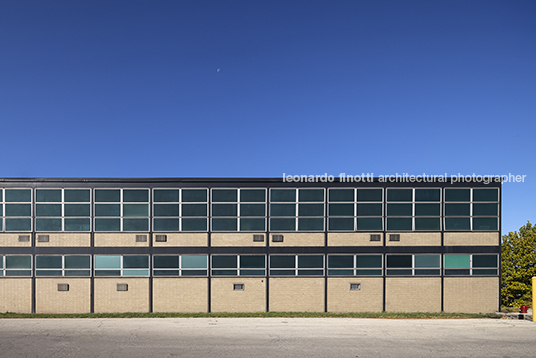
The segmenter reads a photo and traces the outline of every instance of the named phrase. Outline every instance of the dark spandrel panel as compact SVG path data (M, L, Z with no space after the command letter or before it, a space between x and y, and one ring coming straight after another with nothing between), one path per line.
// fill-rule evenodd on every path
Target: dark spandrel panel
M75 277L90 277L91 275L91 274L90 270L65 270L64 272L64 276Z
M271 218L270 221L270 230L273 231L293 231L295 230L296 222L294 218Z
M298 193L298 197L300 202L323 202L324 200L324 189L299 189Z
M360 202L369 202L383 201L383 194L382 196L383 189L357 189L357 201Z
M21 277L22 276L26 277L27 276L31 276L31 270L6 270L5 272L5 276Z
M270 258L270 268L295 268L295 256L293 255L271 255Z
M473 216L497 216L498 214L498 204L492 203L494 204L475 204L477 203L473 204Z
M498 266L498 255L473 255L473 268L497 268Z
M7 218L5 219L6 231L31 231L31 220L30 218L18 219L11 219Z
M159 255L155 255L153 256L154 268L157 269L179 268L179 256L177 255L171 256Z
M298 276L322 276L324 275L324 271L322 270L298 270Z
M294 204L271 204L270 207L270 215L273 216L295 216L296 214L296 205Z
M301 216L324 216L324 204L299 204L298 207L298 215Z
M357 207L357 216L382 216L383 214L382 208L382 204L359 204L358 202ZM405 205L407 204L403 204L401 205Z
M36 272L36 276L41 277L49 277L58 276L62 276L62 271L60 270L37 270Z
M149 220L147 219L124 219L123 222L123 231L141 231L145 232L149 231Z
M440 255L434 254L432 254L428 255L425 254L421 255L415 255L414 259L415 261L415 268L440 268Z
M176 216L178 217L180 212L179 209L179 204L154 204L154 206L153 210L154 210L153 214L155 217L168 216ZM202 205L206 207L205 203L200 205ZM206 213L206 208L205 211Z
M296 275L295 270L270 270L270 275L273 276L294 276Z
M62 269L62 256L48 256L36 255L36 268L39 269Z
M478 231L493 231L498 230L498 220L495 216L494 218L473 218L473 230Z
M265 204L240 204L240 216L265 216L266 214L266 208Z
M237 202L238 196L237 190L235 189L213 189L212 192L212 202Z
M469 202L471 198L471 196L470 189L445 189L445 201L448 202Z
M435 218L415 218L415 230L418 231L439 231L441 228L441 221L439 217Z
M445 230L450 231L469 231L470 229L470 218L458 218L452 217L454 218L445 218Z
M270 201L273 202L295 202L296 200L296 190L292 189L272 189L270 193Z
M205 204L183 204L182 207L182 216L207 216L207 205Z
M380 276L382 275L382 271L381 269L371 270L357 269L356 271L356 275L359 276Z
M36 202L61 202L62 200L62 196L61 189L36 189Z
M61 204L36 204L36 216L46 217L47 216L62 216L62 208Z
M333 216L353 216L354 214L354 204L350 203L346 204L329 204L328 209L328 215Z
M120 216L120 204L95 204L95 216Z
M484 275L491 275L495 276L498 275L498 270L496 269L474 269L473 271L473 275L477 276Z
M357 255L356 258L356 267L361 269L368 268L382 268L382 256L380 255Z
M5 192L5 201L8 202L31 202L31 190L29 189L6 189Z
M153 230L156 231L160 232L167 231L179 231L180 226L179 225L179 219L159 219L155 218L153 222ZM204 218L204 225L206 229L206 221Z
M5 204L5 208L6 216L31 216L31 204Z
M324 257L320 255L298 255L298 268L323 268L323 263Z
M65 189L64 192L64 201L67 202L90 202L90 190L84 189Z
M213 256L212 257L212 268L237 268L238 266L238 260L237 255L215 255Z
M214 218L213 220L212 218L212 230L215 231L237 231L237 219L233 218L217 218L219 219Z
M238 270L212 270L212 276L237 276L238 272Z
M333 231L353 231L354 229L354 219L352 218L329 218L328 221L328 230Z
M265 256L255 255L244 255L240 256L240 267L243 268L249 269L256 268L260 268L264 269L266 267L265 260Z
M444 275L447 276L466 276L470 275L470 270L468 269L445 269L444 271Z
M240 221L240 231L265 231L265 226L266 220L263 218L241 218Z
M354 200L354 190L352 189L330 189L328 193L329 193L329 201L332 202L353 202Z
M156 268L153 272L154 277L159 276L179 276L179 270L156 270Z
M264 276L266 275L266 271L264 270L240 270L240 275L243 276Z
M99 189L95 189L95 202L120 202L120 190L111 190Z
M120 270L95 270L95 276L98 277L111 277L120 276Z
M240 192L240 201L243 202L265 202L266 200L266 191L263 189L241 189Z
M148 202L149 200L149 191L146 189L124 189L123 192L123 202Z
M386 271L386 275L391 276L408 276L412 275L412 270L410 269L387 269Z
M153 201L156 202L179 202L180 200L180 191L177 189L155 189L153 192Z
M324 219L322 218L298 218L298 231L323 231L324 229Z
M387 263L386 267L389 268L411 268L413 264L412 263L412 255L387 255Z
M208 270L182 270L182 276L207 276L208 274Z
M350 269L344 270L345 269L337 270L329 269L328 272L328 276L352 276L354 275L354 271Z
M440 274L440 270L438 269L416 269L415 271L415 275L430 276L439 276Z
M395 202L406 201L410 201L410 203L413 199L413 196L412 189L387 189L387 201Z
M415 189L415 201L419 202L424 201L440 201L441 197L441 189Z
M149 268L149 257L147 256L124 256L123 259L123 269L140 268Z
M37 218L36 221L36 231L42 232L49 231L61 231L62 229L62 220L61 218L49 219L43 219Z
M387 218L387 230L390 231L408 231L412 230L412 219L410 218Z
M357 218L357 230L360 231L370 231L383 230L383 220L380 216L379 218Z
M65 204L64 207L64 215L66 216L85 217L89 217L90 215L90 205L88 204Z
M237 204L213 204L212 207L212 216L237 216Z
M412 204L387 204L387 215L390 216L412 216Z
M182 231L207 231L207 225L208 221L207 219L199 218L184 218L186 219L182 219Z
M354 266L354 256L352 255L329 255L328 258L328 268L353 268Z
M31 267L31 256L27 255L23 256L6 256L5 259L6 265L5 269L30 269Z
M206 202L208 201L207 190L205 189L183 189L182 192L182 202Z
M90 268L90 256L65 256L64 261L65 259L65 269L81 269Z
M95 221L95 231L120 231L120 219L104 219L96 218Z
M440 216L440 209L441 205L439 204L417 204L419 203L415 204L415 216Z
M123 204L123 216L128 217L139 217L148 216L149 212L148 204Z
M498 189L473 189L473 201L475 202L484 201L484 202L488 201L497 202L498 200Z
M447 204L449 203L445 204L445 216L469 216L470 214L470 204Z

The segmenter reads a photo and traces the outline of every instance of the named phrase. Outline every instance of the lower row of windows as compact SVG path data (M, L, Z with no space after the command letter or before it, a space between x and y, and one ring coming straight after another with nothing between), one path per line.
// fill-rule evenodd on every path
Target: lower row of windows
M498 275L498 254L389 254L384 257L380 254L326 255L297 254L297 255L211 255L210 276L266 276L268 270L270 276L323 276L327 265L327 276L382 276L385 265L385 274L389 276L440 276L443 269L443 274L449 276L488 275ZM148 277L150 273L150 255L95 255L92 263L91 255L35 255L35 273L37 277L90 277L93 269L94 277ZM209 268L209 255L152 255L152 271L154 277L208 276ZM0 257L0 277L25 277L32 276L32 255L6 255Z

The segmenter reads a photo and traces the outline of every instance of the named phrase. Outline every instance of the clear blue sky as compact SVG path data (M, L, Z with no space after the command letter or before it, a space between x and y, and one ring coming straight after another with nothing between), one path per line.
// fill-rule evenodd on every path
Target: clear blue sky
M536 140L536 1L390 1L366 0L344 1L231 1L44 1L4 0L0 2L0 105L2 169L0 177L280 177L283 172L291 174L423 174L527 174L525 182L503 185L503 233L516 230L528 220L536 223Z

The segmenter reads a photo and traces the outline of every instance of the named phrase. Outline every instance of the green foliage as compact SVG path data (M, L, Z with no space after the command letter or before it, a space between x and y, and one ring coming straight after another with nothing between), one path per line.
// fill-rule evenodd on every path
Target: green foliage
M512 232L502 237L502 276L501 299L503 306L519 307L522 305L531 305L532 296L532 277L536 277L536 226L531 225L529 221L525 226L522 226L518 232Z

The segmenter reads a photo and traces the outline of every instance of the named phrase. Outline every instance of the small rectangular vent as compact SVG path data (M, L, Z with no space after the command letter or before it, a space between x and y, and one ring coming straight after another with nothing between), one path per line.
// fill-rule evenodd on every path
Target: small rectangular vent
M379 234L371 234L370 237L370 241L381 241L381 235Z
M18 241L21 242L29 242L30 240L30 235L19 235L18 237Z
M136 242L147 242L147 235L136 235Z
M390 234L389 237L389 241L400 241L400 234Z
M350 290L360 290L361 288L361 284L359 283L350 283Z
M244 284L233 284L233 290L237 290L242 291L244 290Z
M159 234L157 235L155 235L155 242L167 242L167 235Z
M264 235L260 235L257 234L253 235L253 242L264 242Z
M60 291L69 291L69 284L61 284L61 283L57 285L57 290Z
M128 291L128 284L117 284L117 291Z
M37 237L37 241L40 242L49 242L49 235L38 235Z
M277 235L272 235L272 242L283 242L284 237L282 237L284 236L279 234Z

